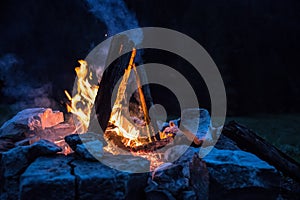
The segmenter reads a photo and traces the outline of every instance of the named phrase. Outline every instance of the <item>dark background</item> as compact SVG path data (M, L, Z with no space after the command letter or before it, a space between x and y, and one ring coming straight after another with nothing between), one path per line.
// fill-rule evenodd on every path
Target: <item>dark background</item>
M228 114L233 116L260 113L295 113L300 111L299 103L300 99L299 62L300 48L300 2L296 0L281 1L277 0L227 0L207 1L201 0L177 1L153 0L149 1L135 0L125 0L126 4L131 12L135 14L140 26L156 26L174 29L188 35L200 43L209 53L219 68L225 84L228 101ZM74 67L79 65L76 60L84 59L91 49L105 39L106 26L89 12L86 2L82 0L25 1L15 0L2 0L0 4L0 23L1 27L0 36L0 98L2 117L8 114L7 105L12 106L11 110L15 112L26 107L37 106L50 106L64 110L64 89L71 91L75 76ZM208 96L204 91L201 106L209 108ZM176 58L168 60L183 70L182 61ZM199 91L206 86L199 80ZM195 77L190 78L197 83Z

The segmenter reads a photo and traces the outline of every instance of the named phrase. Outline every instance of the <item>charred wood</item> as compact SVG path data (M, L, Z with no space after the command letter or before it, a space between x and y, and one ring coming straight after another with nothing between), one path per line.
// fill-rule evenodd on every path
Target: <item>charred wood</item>
M232 140L236 142L237 146L241 149L252 153L264 160L275 167L286 175L299 181L300 181L300 164L290 157L262 138L258 136L255 132L238 123L234 121L232 121L225 125L222 133L226 136Z

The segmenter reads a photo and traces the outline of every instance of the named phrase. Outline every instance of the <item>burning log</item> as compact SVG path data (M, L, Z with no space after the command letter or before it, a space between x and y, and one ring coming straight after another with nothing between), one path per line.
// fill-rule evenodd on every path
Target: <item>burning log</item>
M152 141L151 136L151 132L153 133L154 131L152 126L149 126L150 122L150 119L148 110L146 102L142 88L140 80L135 64L133 64L132 67L134 71L136 78L137 85L138 89L138 92L141 104L142 110L143 110L144 120L145 121L148 135L148 138L150 139L150 143ZM152 128L151 130L149 129Z
M155 141L156 139L155 135L158 130L155 119L151 125L148 109L153 104L152 99L150 94L150 90L148 86L142 87L142 83L141 78L146 78L144 73L139 74L136 68L135 63L136 49L133 48L133 43L124 35L122 35L112 41L107 60L111 60L109 56L116 55L116 54L120 55L128 51L132 51L131 55L128 53L121 56L107 68L103 74L99 87L100 88L97 94L95 102L95 109L97 116L97 118L103 131L105 132L108 126L116 126L118 129L117 134L123 137L130 139L127 144L132 140L136 140L141 137L145 138L150 142ZM118 86L116 98L113 107L111 106L113 90L121 77L123 78ZM132 94L128 93L128 88L134 88L133 85L137 86L137 90ZM90 122L90 130L97 133L97 130L93 130L93 121ZM130 99L128 95L132 95ZM92 116L91 120L95 120Z
M95 101L95 108L98 120L103 131L105 131L107 127L112 111L111 106L111 99L113 92L115 86L124 73L129 63L130 59L130 54L125 54L109 67L104 72L100 83L99 88L101 88L98 92ZM127 36L123 35L112 41L108 56L119 54L123 53L125 50L133 48L133 42L128 40Z
M106 131L105 136L109 142L126 151L135 152L140 152L147 153L153 152L159 149L164 147L169 144L173 142L173 137L169 137L155 141L154 137L151 137L151 142L149 138L140 138L137 140L131 140L118 135L116 132L109 130L110 131ZM126 144L129 143L129 145L123 145ZM139 144L134 144L135 142Z
M257 135L251 130L241 125L234 121L230 121L223 129L223 134L232 140L236 142L238 147L243 150L250 152L256 155L263 160L274 166L285 174L299 181L300 181L300 165L294 160L266 141L262 138Z

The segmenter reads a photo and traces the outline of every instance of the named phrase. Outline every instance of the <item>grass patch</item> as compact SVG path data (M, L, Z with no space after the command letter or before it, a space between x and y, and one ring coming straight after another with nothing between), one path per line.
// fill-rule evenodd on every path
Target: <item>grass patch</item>
M227 117L226 121L234 120L242 124L256 132L260 136L265 139L285 153L293 158L300 163L300 114L283 114L277 115L263 114L258 115L237 117Z

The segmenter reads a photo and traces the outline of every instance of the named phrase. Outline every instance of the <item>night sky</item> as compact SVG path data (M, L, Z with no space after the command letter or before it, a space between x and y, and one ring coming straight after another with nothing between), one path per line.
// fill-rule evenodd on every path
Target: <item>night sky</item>
M186 34L201 44L211 56L218 67L225 84L228 101L228 115L243 115L255 113L291 113L300 111L300 83L299 79L300 31L300 2L296 0L283 1L275 0L266 0L242 1L236 0L206 1L202 0L176 1L154 0L150 1L132 0L125 0L125 6L128 16L118 16L117 26L120 20L128 21L129 25L125 23L118 29L113 29L111 23L105 20L112 18L120 12L116 9L104 9L107 18L103 20L90 11L91 5L84 0L25 1L15 0L2 0L0 8L0 104L5 105L10 105L15 112L28 107L47 106L63 110L64 106L62 102L66 100L64 89L71 90L75 79L74 67L78 66L77 60L84 59L91 49L105 39L105 33L113 34L126 28L153 26L168 28L176 30ZM164 53L147 51L144 56L145 62L157 62L169 64L184 72L186 64L178 57ZM210 103L204 82L199 77L191 75L189 78L197 91L201 91L204 96L200 96L200 106L209 109ZM160 96L160 90L155 90L153 96ZM131 18L135 18L137 23L133 23Z

